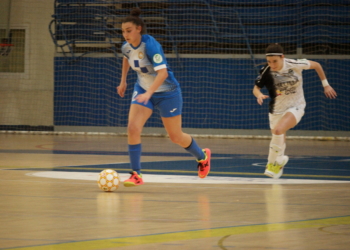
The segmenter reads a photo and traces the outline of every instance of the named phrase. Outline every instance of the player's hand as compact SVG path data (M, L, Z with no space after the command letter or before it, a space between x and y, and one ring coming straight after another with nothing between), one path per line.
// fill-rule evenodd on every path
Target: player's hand
M138 95L135 97L135 100L140 103L147 104L149 100L151 97L151 95L146 92L146 93Z
M269 98L269 96L268 95L264 95L262 94L258 96L257 99L258 104L261 105L263 104L263 100Z
M335 90L330 86L326 86L325 88L324 86L324 94L325 94L327 98L334 99L337 97L337 94Z
M123 98L127 87L127 84L125 83L120 83L120 84L117 88L116 86L117 92L119 95L119 96Z

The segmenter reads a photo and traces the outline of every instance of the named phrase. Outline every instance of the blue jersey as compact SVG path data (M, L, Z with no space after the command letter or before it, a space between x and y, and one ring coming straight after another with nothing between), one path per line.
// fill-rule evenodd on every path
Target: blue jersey
M148 35L142 35L141 42L138 47L134 47L130 44L125 41L121 49L123 54L128 60L130 66L133 70L137 72L137 82L143 89L148 90L153 83L157 75L156 71L167 67L168 77L156 91L157 92L167 92L179 89L179 84L173 74L167 63L163 50L161 46L152 36Z

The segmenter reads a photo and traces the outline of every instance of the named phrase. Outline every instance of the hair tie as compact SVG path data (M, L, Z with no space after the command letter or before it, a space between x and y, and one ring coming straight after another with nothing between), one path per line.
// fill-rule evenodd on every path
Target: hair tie
M283 55L283 53L267 53L266 56L279 56Z

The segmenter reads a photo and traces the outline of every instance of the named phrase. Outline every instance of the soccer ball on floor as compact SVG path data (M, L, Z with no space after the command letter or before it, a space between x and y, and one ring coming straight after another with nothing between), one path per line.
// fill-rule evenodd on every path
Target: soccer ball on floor
M100 189L106 192L109 192L114 191L118 189L120 182L119 175L116 171L109 169L107 169L100 172L97 181L98 185Z

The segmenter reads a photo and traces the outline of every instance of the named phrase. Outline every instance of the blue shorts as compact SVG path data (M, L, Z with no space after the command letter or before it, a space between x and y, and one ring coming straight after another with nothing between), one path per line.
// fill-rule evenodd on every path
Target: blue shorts
M160 116L165 118L169 117L173 117L179 115L181 115L182 111L183 101L181 91L178 89L173 91L157 93L154 93L150 99L147 104L137 102L134 98L138 95L147 92L137 84L135 84L131 102L131 104L137 104L148 108L152 110L156 107L160 112Z

